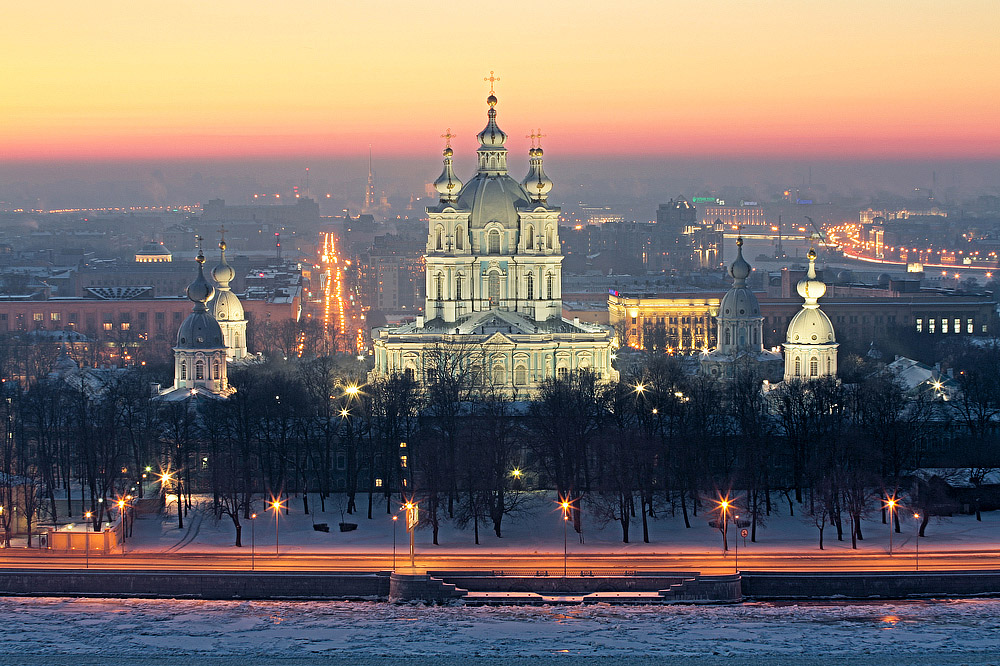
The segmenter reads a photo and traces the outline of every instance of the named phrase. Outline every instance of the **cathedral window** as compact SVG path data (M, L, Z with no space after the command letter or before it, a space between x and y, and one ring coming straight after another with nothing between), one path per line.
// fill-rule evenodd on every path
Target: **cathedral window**
M435 231L435 249L439 251L443 249L443 227L438 226Z
M460 250L465 250L464 246L465 232L463 226L457 226L456 229L456 248Z
M818 377L819 363L817 358L812 358L810 361L810 377Z
M832 376L832 370L831 372L832 363L830 358L828 357L826 360L826 375L828 376Z
M180 380L187 380L187 366L185 361L180 362Z
M525 247L530 250L534 248L534 231L533 226L529 224L525 230L526 239L525 240Z
M455 297L460 301L463 297L463 279L461 275L459 275L456 280Z
M216 359L213 364L213 380L220 380L220 362Z
M494 229L489 232L488 237L488 254L500 254L500 234L498 230Z
M519 365L515 368L514 375L515 385L525 385L527 382L527 368L523 365Z
M800 357L796 356L794 364L794 374L796 377L801 376L801 361Z
M553 231L550 225L546 230L546 248L551 250L553 247Z
M195 362L195 380L205 380L205 363L202 359Z
M443 275L439 272L435 277L435 291L437 300L443 300Z
M534 279L532 273L528 273L526 280L526 296L528 300L534 299Z
M554 299L554 276L550 273L546 273L546 283L547 299Z
M490 272L488 280L488 292L489 302L491 307L498 305L500 298L500 275L496 272Z
M728 326L725 330L725 345L728 345L727 346L731 344L731 332Z

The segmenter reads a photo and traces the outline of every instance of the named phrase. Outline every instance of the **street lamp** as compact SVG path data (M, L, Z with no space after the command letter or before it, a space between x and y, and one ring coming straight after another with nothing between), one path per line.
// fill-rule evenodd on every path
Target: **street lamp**
M728 496L721 498L717 502L717 508L720 512L721 518L723 541L723 547L724 553L728 551L727 531L728 525L728 513L732 505L732 503Z
M919 521L921 517L919 513L914 513L913 515L914 519L918 521L917 524L917 530L915 538L915 570L918 571L919 569L919 540L920 536L919 529Z
M119 517L121 522L122 544L122 555L125 556L125 551L126 547L125 542L127 534L126 502L126 499L119 498L116 504L119 511Z
M396 539L398 519L398 515L392 515L393 527L393 550L392 571L395 572L396 566Z
M888 509L889 537L889 555L892 556L893 542L893 522L894 512L896 509L898 502L894 495L885 500L884 503L885 508Z
M255 567L255 520L257 517L257 513L251 513L251 570L253 571Z
M415 568L415 531L419 518L419 510L417 502L407 501L404 505L406 512L406 527L409 534L410 548L410 564L411 568Z
M169 483L174 480L173 473L168 471L166 472L162 472L159 476L159 481L163 490L165 506L166 508L168 484ZM178 488L177 496L178 516L178 525L179 529L183 529L183 513L181 504L180 492Z
M562 498L559 503L562 514L564 529L564 578L567 577L568 563L568 525L570 513L571 503L568 499Z
M89 568L89 543L90 539L89 534L87 529L85 527L85 539L86 561L86 568L90 569ZM93 513L89 511L84 513L84 517L88 522L92 521ZM92 522L91 524L90 530L93 531Z
M278 499L272 499L268 507L275 512L275 524L276 528L275 535L276 557L279 555L279 520L280 511L283 507L283 503Z

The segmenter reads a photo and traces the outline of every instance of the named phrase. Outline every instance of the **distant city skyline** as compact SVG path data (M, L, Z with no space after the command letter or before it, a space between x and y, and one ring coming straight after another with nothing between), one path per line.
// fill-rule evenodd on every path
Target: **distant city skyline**
M1000 128L994 103L1000 96L1000 54L995 41L995 2L972 0L949 4L924 0L900 3L776 1L749 4L722 0L694 3L625 2L588 5L561 0L544 4L509 2L502 6L454 5L445 12L406 2L383 7L349 3L310 1L276 4L260 0L140 5L116 1L82 5L59 0L42 6L22 3L6 9L8 33L0 49L5 72L0 81L0 151L8 164L40 161L337 158L365 155L370 142L375 157L434 155L446 125L454 128L456 155L471 153L488 86L482 77L497 72L498 109L515 153L527 148L529 128L543 127L546 149L567 156L702 156L801 159L995 159L1000 156Z

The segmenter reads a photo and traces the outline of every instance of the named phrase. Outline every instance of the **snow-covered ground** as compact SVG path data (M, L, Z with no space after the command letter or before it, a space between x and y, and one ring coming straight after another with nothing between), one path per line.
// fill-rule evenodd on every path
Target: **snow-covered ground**
M336 525L343 520L333 501L328 501L326 513L303 514L301 499L292 498L278 519L279 539L282 553L367 552L391 550L394 525L383 504L377 505L372 520L367 519L365 499L360 497L362 512L344 519L360 526L354 531L341 533ZM503 538L497 538L489 526L480 527L480 545L475 545L472 529L460 530L449 520L442 520L438 547L432 544L430 527L420 526L415 541L422 552L454 553L459 552L498 553L509 551L563 554L563 527L560 512L550 498L538 497L529 512L504 519ZM666 510L650 522L650 544L643 544L641 524L633 524L628 545L622 542L620 526L614 522L602 525L585 513L583 535L584 543L570 530L570 550L575 553L669 554L718 552L721 548L721 534L707 523L716 515L703 512L691 519L691 529L686 529L679 513L673 517ZM188 517L183 530L177 529L176 504L170 504L166 518L135 520L134 535L128 546L129 552L181 552L234 551L235 530L230 518L214 519L206 497ZM1000 549L1000 512L986 512L981 522L968 515L932 518L919 545L921 554L944 550L979 550ZM776 503L765 525L758 527L757 544L740 538L740 552L748 554L778 551L818 554L818 531L796 505L796 516L790 517L787 503ZM859 543L860 550L880 553L888 551L888 527L881 523L879 511L863 522L864 541ZM911 512L901 511L901 533L893 535L894 553L913 553L918 525ZM253 529L257 547L275 544L275 514L260 507ZM845 524L845 539L837 542L835 528L826 526L825 541L826 553L849 552L852 546ZM403 516L395 524L397 543L402 546L407 540ZM252 535L250 521L243 521L243 545L249 547ZM313 522L330 524L330 533L313 530ZM731 526L729 534L731 548L739 530ZM309 504L317 510L319 503L314 495Z
M398 606L382 603L318 602L238 602L163 600L1 598L0 613L5 619L0 636L0 664L138 664L401 664L411 666L478 664L532 665L547 664L738 664L770 665L855 664L1000 664L1000 600L934 600L882 603L748 604L728 606L611 607L607 606L471 607Z

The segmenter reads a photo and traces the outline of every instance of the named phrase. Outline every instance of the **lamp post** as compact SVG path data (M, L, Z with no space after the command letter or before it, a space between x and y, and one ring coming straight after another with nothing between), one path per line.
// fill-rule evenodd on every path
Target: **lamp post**
M419 513L418 504L411 501L407 501L404 506L406 510L406 526L409 534L410 550L410 564L411 568L415 568L415 531L419 518Z
M258 514L254 513L251 513L251 570L253 571L255 567L255 520Z
M393 527L393 552L392 567L392 571L395 572L396 566L396 539L398 519L398 515L392 515Z
M121 524L122 544L122 556L125 557L126 543L125 545L126 537L126 502L124 499L119 499L116 504L119 511L119 516Z
M919 540L920 536L919 529L920 521L919 523L921 517L919 513L914 513L913 516L917 523L917 528L915 538L915 570L919 572Z
M738 548L740 539L737 533L735 544L735 571L737 574L739 570L738 563ZM734 517L734 525L739 528L738 521L740 516L737 513Z
M717 506L720 512L721 516L723 543L723 549L724 553L728 552L727 530L728 526L728 512L732 504L727 496L717 501Z
M893 522L894 512L898 503L894 495L884 501L885 506L888 510L889 541L889 556L892 556L893 546Z
M282 506L282 502L278 499L273 499L270 504L270 508L275 512L275 546L276 558L279 554L279 517Z
M89 531L93 530L91 520L92 522L93 513L89 511L84 513L84 518L89 522L87 523L91 525L89 529L85 526L85 534L86 568L90 569L89 568L89 540L90 542Z
M567 577L568 567L568 526L571 502L564 498L560 502L560 506L562 514L564 529L564 578Z

